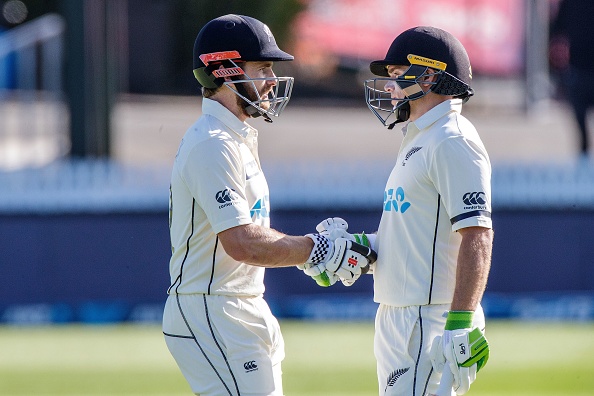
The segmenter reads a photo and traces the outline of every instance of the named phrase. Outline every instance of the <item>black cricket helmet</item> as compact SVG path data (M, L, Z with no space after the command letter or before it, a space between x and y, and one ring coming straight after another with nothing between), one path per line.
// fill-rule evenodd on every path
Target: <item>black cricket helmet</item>
M290 61L295 58L279 48L273 35L267 25L256 19L248 16L229 14L214 19L204 25L198 34L194 44L193 59L194 76L204 88L215 89L223 85L231 89L245 101L245 108L253 118L262 115L270 122L268 115L278 116L289 101L294 79L289 77L252 78L245 73L241 66L242 62L259 61ZM265 100L260 99L253 81L272 80L277 84ZM226 81L226 77L232 81Z
M366 102L370 109L384 125L391 129L396 123L408 120L410 109L410 101L419 99L430 92L467 100L474 94L471 88L472 72L469 58L465 49L458 39L448 32L438 28L426 26L420 26L406 30L394 39L384 59L371 62L370 67L371 72L381 78L370 79L365 81ZM410 66L403 74L395 78L390 78L387 68L389 65ZM401 92L395 97L394 91L386 88L390 84L396 84ZM425 81L426 76L437 76L434 82ZM420 84L427 84L431 86L428 90L423 90Z

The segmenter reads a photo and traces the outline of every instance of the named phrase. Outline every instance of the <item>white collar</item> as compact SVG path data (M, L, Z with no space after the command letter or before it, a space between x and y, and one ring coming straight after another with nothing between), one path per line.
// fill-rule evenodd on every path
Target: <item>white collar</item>
M231 111L217 101L203 97L202 102L202 113L205 114L211 115L218 119L233 131L245 139L251 135L257 137L258 131L245 122L240 121Z

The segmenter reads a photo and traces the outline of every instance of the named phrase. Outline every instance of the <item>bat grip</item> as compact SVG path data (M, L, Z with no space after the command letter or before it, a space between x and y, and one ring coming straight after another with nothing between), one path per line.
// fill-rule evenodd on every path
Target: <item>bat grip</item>
M452 396L452 389L454 378L449 366L445 365L440 382L440 384L437 391L436 396Z

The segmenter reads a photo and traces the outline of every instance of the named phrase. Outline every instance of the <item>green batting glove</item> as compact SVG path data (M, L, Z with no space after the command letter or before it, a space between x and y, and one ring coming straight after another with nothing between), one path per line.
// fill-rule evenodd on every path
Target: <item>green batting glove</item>
M465 341L464 343L452 343L456 353L456 359L462 367L469 367L476 363L476 372L486 365L489 357L489 344L483 332L477 327L471 330L474 312L470 311L449 311L446 321L445 330L452 330L452 339L458 336L460 341ZM460 336L468 337L462 340Z
M479 327L472 328L474 311L450 311L448 314L445 327L445 332L443 338L443 353L454 378L454 389L458 395L462 395L468 391L472 382L476 379L476 374L486 365L489 355L489 344L482 331Z

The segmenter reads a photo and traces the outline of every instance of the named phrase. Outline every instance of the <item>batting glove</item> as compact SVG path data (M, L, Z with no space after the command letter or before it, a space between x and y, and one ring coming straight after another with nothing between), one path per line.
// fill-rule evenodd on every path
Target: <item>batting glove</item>
M333 285L339 278L345 286L350 286L358 279L360 275L368 271L370 263L374 263L378 255L370 248L344 238L338 238L333 242L323 235L319 234L307 234L306 236L310 238L314 241L314 247L306 263L300 267L306 274L313 278L320 286L327 287Z
M334 250L333 254L325 264L326 272L337 276L345 286L350 286L363 274L367 273L371 264L377 260L377 255L375 251L369 247L357 243L345 238L337 238L334 242Z
M313 278L319 286L326 287L331 286L337 282L338 276L332 273L327 273L325 266L325 262L330 258L334 251L334 243L324 235L318 234L307 234L306 236L313 240L314 246L307 261L302 265L296 266L300 269L303 270L305 274Z
M476 378L476 374L486 365L489 355L489 344L482 331L479 327L472 328L473 311L450 311L448 314L444 334L435 338L430 352L433 368L438 372L442 372L447 363L454 377L453 388L457 395L462 395L466 393Z
M333 241L339 238L344 238L368 247L374 250L375 234L368 235L363 232L359 233L351 234L347 232L348 228L348 223L343 219L339 217L325 219L316 226L316 230L321 234ZM372 263L369 268L368 273L373 273L374 266Z

